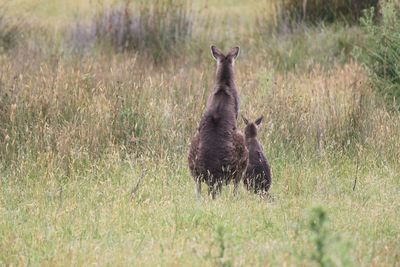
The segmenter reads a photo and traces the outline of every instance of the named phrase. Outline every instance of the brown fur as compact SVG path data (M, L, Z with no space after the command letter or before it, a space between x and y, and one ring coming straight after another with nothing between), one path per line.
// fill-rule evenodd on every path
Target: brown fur
M248 156L248 152L245 145L244 138L237 130L237 118L239 110L239 98L234 81L233 70L233 63L239 51L239 48L234 48L225 56L216 48L212 47L213 56L217 59L217 66L216 81L214 89L208 99L206 110L201 119L198 130L192 140L188 158L189 166L191 173L195 180L198 194L200 193L201 182L207 183L211 197L215 197L216 189L220 191L223 183L229 183L231 179L234 179L235 191L247 164Z
M271 170L267 160L264 155L262 146L257 139L257 126L262 122L262 116L254 122L249 123L248 120L242 117L246 124L245 131L245 138L246 146L249 152L249 160L245 174L244 179L244 183L247 189L257 193L265 194L269 189L271 185L272 179L271 174Z

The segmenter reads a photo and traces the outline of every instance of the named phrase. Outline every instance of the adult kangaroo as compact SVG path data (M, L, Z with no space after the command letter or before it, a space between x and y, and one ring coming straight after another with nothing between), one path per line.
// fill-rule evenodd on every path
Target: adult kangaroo
M232 178L234 182L234 193L236 194L239 183L247 165L248 159L248 154L243 135L238 132L237 127L237 120L239 109L239 99L234 80L234 73L233 69L234 63L239 54L239 47L233 47L226 56L218 49L214 46L211 46L211 51L213 56L217 63L215 86L208 99L205 112L202 117L197 131L192 140L188 158L189 167L196 184L196 194L199 199L201 192L201 183L205 182L208 186L209 195L214 199L217 191L221 192L223 182L228 184Z

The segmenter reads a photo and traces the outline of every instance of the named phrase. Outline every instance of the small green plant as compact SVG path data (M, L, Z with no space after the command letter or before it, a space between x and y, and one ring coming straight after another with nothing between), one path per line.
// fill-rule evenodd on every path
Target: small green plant
M218 243L219 247L219 251L218 258L219 258L221 262L223 262L222 259L224 258L225 248L224 232L224 228L221 226L220 225L217 229L216 238L216 242ZM224 263L223 265L225 265Z
M311 259L315 261L321 267L329 265L329 259L327 255L327 250L326 246L327 246L328 233L326 227L327 218L326 213L322 208L314 208L312 212L311 218L309 224L310 229L313 234L314 250L311 255Z
M325 211L322 207L317 207L312 210L309 223L309 229L312 234L312 241L314 249L311 253L310 259L315 262L318 266L322 267L333 266L349 266L350 262L347 255L348 248L348 244L344 244L340 241L340 237L332 235L328 227L328 219L327 215ZM331 256L334 254L340 254L335 256L337 257Z
M227 267L233 266L231 260L227 260L225 256L226 248L226 230L223 225L219 225L215 230L214 242L213 243L217 248L218 252L216 256L213 256L211 252L210 251L206 258L210 258L215 262L216 266Z
M400 12L393 0L382 2L381 14L382 16L380 22L377 24L374 23L374 16L375 12L374 8L367 10L361 20L361 24L363 27L367 36L367 39L364 45L359 47L357 51L359 58L369 72L376 89L385 97L389 105L395 105L395 109L400 109L400 21Z

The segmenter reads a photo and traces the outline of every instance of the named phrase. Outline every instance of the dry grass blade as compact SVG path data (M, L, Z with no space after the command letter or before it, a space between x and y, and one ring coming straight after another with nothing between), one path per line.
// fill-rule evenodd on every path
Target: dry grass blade
M130 200L133 201L135 197L141 183L146 174L147 170L142 170L142 172L136 184L132 189L130 193Z

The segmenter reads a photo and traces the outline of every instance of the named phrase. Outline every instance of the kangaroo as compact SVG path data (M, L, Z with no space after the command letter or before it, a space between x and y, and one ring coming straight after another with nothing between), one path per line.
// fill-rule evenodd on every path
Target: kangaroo
M246 124L244 132L245 132L245 138L246 146L249 152L249 160L245 174L244 179L244 183L247 189L252 191L255 193L259 193L263 194L267 193L271 185L271 170L267 160L264 155L262 146L257 139L257 134L258 130L257 127L262 123L263 116L260 117L253 122L249 123L249 122L246 118L242 116L243 120Z
M247 165L248 155L243 135L237 131L237 120L239 109L239 99L234 80L234 73L233 69L234 63L239 54L239 47L233 47L226 56L218 49L214 46L211 46L212 55L217 62L217 66L215 82L215 86L208 99L205 111L200 121L198 129L192 140L188 157L189 167L196 184L196 195L200 199L201 191L201 183L205 182L208 186L209 195L214 199L216 195L216 190L221 192L223 181L227 184L233 179L234 181L234 193L236 194L239 183Z

